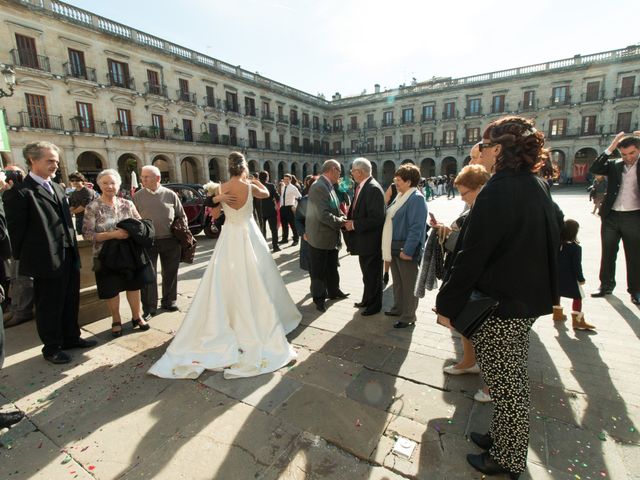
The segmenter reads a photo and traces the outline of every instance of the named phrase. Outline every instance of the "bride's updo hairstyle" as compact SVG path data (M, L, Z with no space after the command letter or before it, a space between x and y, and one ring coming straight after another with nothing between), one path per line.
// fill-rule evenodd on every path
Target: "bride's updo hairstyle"
M228 171L231 176L240 176L243 172L247 170L247 164L244 156L241 152L234 151L229 154L228 159Z
M532 120L517 116L507 116L494 121L489 124L483 134L484 143L499 144L502 148L495 165L495 171L510 169L518 171L524 171L535 172L539 171L549 157L549 152L544 147L544 134L536 129Z

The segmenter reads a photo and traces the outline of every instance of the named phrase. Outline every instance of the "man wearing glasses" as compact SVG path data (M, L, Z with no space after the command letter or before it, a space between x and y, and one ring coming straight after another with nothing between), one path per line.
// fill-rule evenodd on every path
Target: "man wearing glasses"
M323 163L321 175L309 190L306 223L306 233L309 249L311 288L312 297L318 311L326 312L325 299L342 299L349 296L340 290L339 284L338 261L338 252L341 246L340 235L341 228L346 220L339 208L339 200L333 187L338 181L341 175L341 166L336 160L331 159Z

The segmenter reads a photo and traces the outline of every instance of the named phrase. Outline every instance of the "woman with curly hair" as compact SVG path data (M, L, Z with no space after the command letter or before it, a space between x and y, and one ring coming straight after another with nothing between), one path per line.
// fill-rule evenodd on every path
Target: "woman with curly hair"
M537 317L551 313L558 293L557 253L559 249L562 214L551 199L548 186L538 173L548 154L544 146L544 134L535 128L531 120L515 116L508 116L490 123L483 134L480 163L495 173L477 197L466 224L459 252L454 261L448 278L437 295L436 304L439 324L453 326L472 293L479 292L498 301L497 309L471 336L481 373L491 392L495 408L488 434L471 433L471 440L487 451L479 455L469 454L466 459L474 468L488 475L507 473L514 480L525 470L529 435L529 416L530 395L527 368L530 329Z

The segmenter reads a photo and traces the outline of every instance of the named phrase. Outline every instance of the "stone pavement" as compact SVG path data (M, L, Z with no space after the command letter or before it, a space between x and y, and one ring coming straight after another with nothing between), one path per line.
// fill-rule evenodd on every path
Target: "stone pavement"
M0 376L0 403L23 410L28 418L0 435L0 480L9 479L305 479L466 479L483 478L466 464L465 453L480 451L467 439L468 432L487 428L492 406L474 402L472 396L482 383L477 375L446 377L441 368L460 356L461 342L437 324L431 310L436 292L429 292L419 307L419 324L413 329L393 330L392 319L381 315L361 318L353 305L363 290L356 258L341 257L342 290L352 293L349 299L332 303L323 315L312 308L306 275L299 269L297 253L289 246L275 257L292 296L303 314L303 324L289 336L300 356L295 366L253 379L223 380L220 373L205 373L197 380L168 381L146 375L147 368L160 356L180 324L215 244L201 236L195 264L181 268L179 313L163 313L153 319L150 332L129 333L114 341L109 334L109 318L86 326L84 335L98 337L99 347L74 354L73 364L55 367L43 361L33 321L6 331L8 356ZM532 392L532 426L527 479L640 479L640 372L640 312L625 292L624 262L619 258L618 289L610 298L585 300L586 319L597 326L597 333L575 332L564 323L556 325L549 316L538 319L531 335L530 371ZM598 287L599 219L591 214L584 187L557 189L555 197L567 216L580 221L587 292ZM462 209L460 200L437 199L428 205L439 220L451 222ZM390 453L397 435L414 440L418 446L409 460ZM385 290L385 307L391 305L391 288Z

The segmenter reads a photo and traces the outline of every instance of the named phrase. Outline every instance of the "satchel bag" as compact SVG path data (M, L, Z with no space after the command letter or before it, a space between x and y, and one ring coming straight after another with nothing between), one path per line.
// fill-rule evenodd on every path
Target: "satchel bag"
M463 309L455 319L452 319L452 324L455 329L465 337L469 339L476 333L487 319L494 313L498 306L498 301L475 289Z

